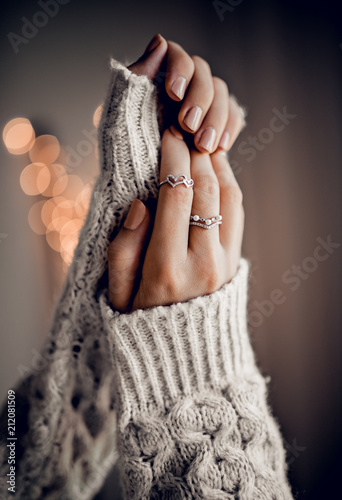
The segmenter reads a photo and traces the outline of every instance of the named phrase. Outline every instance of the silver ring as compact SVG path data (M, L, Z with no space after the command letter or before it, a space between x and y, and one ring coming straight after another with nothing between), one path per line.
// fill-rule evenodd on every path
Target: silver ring
M192 187L193 187L194 183L193 179L187 179L187 178L185 174L180 174L176 176L176 177L171 174L167 174L165 181L164 179L159 185L159 189L163 184L167 183L171 185L173 187L175 187L181 184L184 184L187 188Z
M205 229L210 229L218 225L222 224L222 216L220 215L210 218L203 218L198 215L191 215L190 218L190 223L188 224L201 227Z

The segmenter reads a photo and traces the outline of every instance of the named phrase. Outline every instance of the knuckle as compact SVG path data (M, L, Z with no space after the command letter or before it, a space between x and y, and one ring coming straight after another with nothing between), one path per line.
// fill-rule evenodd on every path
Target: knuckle
M213 176L209 174L202 174L198 179L196 183L195 184L195 188L197 192L202 194L211 199L216 199L219 195L219 185L217 180L218 179Z
M232 184L231 182L225 189L225 193L229 202L235 205L242 205L243 201L243 194L240 188L237 183Z
M114 266L119 264L121 265L126 262L132 260L132 248L128 245L118 239L115 239L108 248L107 257L108 255L108 261Z
M183 185L174 187L166 186L163 188L168 190L167 197L167 205L171 204L171 206L176 206L178 211L179 209L187 211L191 203L193 194L191 188L187 188Z
M226 93L228 96L229 94L229 89L227 83L222 79L218 77L214 76L213 79L214 87L217 89L219 89Z
M208 70L206 71L211 71L209 63L204 59L200 56L196 55L193 55L192 57L193 63L194 61L195 66L199 66L203 69Z
M216 257L210 258L207 257L203 265L204 270L205 268L205 274L203 277L204 284L206 293L211 293L220 288L222 284L222 270L218 264Z
M220 185L220 189L224 191L228 191L232 184L232 179L231 175L227 169L225 168L223 169L219 169L221 170L217 173L217 177Z

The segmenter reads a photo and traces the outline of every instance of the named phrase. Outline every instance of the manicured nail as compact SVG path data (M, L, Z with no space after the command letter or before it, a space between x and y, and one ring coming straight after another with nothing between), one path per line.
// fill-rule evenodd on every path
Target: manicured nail
M124 227L129 230L134 230L138 228L143 221L145 217L146 213L146 208L144 204L139 200L135 199L132 203L124 224Z
M183 98L185 93L186 85L187 82L185 78L181 76L178 76L173 82L170 88L174 95L175 94L181 101Z
M225 130L220 140L219 145L220 148L227 150L229 145L230 134L229 131Z
M173 125L171 125L169 129L172 134L178 139L183 140L183 136L181 132Z
M204 149L210 153L211 152L212 152L213 147L216 136L216 130L212 127L207 127L203 132L200 137L199 145Z
M145 53L148 53L153 51L161 42L162 38L160 34L156 34L152 39L148 45L145 51Z
M198 106L192 106L188 111L183 121L186 126L190 129L195 132L198 129L200 120L202 113L202 109Z

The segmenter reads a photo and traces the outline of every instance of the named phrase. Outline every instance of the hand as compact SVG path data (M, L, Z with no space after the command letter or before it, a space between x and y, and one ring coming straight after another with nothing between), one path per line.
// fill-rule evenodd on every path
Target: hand
M146 75L154 81L158 75L166 74L165 85L165 91L168 97L167 101L167 114L173 114L177 111L176 120L169 122L175 124L177 119L181 128L186 132L193 135L195 147L202 152L213 152L217 149L228 151L232 146L245 124L244 112L233 96L229 96L227 84L221 79L212 76L209 64L199 56L189 56L179 44L166 40L159 34L152 39L144 53L137 62L128 67L133 73Z
M212 154L202 154L195 150L190 152L179 131L173 127L164 132L161 147L161 157L160 178L164 180L167 174L177 175L182 172L189 178L194 178L194 188L187 188L183 185L173 188L167 184L161 185L152 234L149 241L150 215L148 209L138 200L134 201L123 227L110 245L108 250L109 296L114 308L124 312L130 310L141 309L185 301L191 298L211 293L230 281L236 273L240 256L243 228L244 214L242 206L242 195L225 155L219 152ZM195 226L189 226L190 215L197 215L211 217L221 214L223 218L222 224L208 230Z

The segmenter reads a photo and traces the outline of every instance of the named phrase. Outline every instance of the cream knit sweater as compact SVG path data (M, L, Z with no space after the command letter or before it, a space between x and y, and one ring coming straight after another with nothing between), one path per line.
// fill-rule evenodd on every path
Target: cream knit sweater
M90 209L42 353L44 360L40 371L32 373L16 391L16 494L8 492L7 404L2 411L0 498L77 500L92 498L119 456L123 488L127 499L170 498L268 500L292 498L286 477L285 453L278 428L267 406L265 381L256 366L246 327L246 310L248 263L242 258L237 274L231 282L212 294L181 303L122 314L112 309L107 300L107 246L117 232L134 198L157 197L160 134L158 125L156 88L147 77L134 75L117 61L111 60L112 80L100 127L101 153L101 171L94 189Z

